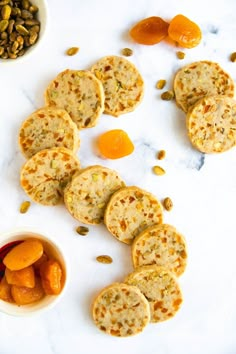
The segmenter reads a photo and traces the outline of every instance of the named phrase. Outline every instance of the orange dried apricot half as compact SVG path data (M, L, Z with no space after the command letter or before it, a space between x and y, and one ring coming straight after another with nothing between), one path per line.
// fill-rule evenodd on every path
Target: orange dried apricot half
M182 14L177 14L170 22L170 24L168 30L168 34L171 39L175 41L181 46L185 48L192 48L196 46L200 43L202 36L201 30L197 24L193 22Z
M6 268L5 272L5 276L8 283L9 284L20 286L22 286L30 288L34 288L35 284L35 279L34 270L32 266L29 266L20 270L12 271L7 268Z
M60 265L56 260L50 259L42 264L40 268L40 273L42 284L43 287L46 294L51 295L56 295L60 293L62 289L62 269Z
M12 303L13 301L13 299L11 293L11 284L10 286L6 280L5 276L1 279L0 286L0 299L4 300L4 301Z
M35 284L34 288L30 288L21 286L13 285L11 287L11 294L14 300L17 305L24 305L32 303L41 300L44 296L45 295L44 290L42 286L41 279L39 278L35 278Z
M41 242L39 240L35 239L30 239L23 242L16 246L4 257L3 262L6 267L11 270L19 270L27 267L31 265L35 262L42 256L43 252L43 246Z
M129 33L132 38L136 43L148 45L153 45L158 43L165 38L168 34L168 30L169 24L166 22L161 18L156 16L152 16L144 19L140 21L132 28L131 29Z
M98 141L98 147L101 154L105 157L111 159L117 159L128 155L132 153L134 149L134 146L127 133L124 131L120 129L114 129L116 130L111 130L106 132L99 136Z

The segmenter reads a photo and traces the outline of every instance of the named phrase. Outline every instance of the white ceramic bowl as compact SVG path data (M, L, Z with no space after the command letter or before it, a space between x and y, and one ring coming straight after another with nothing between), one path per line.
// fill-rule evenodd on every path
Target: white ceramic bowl
M0 299L0 311L10 315L17 316L26 316L41 312L50 308L57 304L62 297L65 292L67 286L68 280L68 262L63 251L56 240L37 232L26 229L18 229L16 230L7 232L0 235L0 248L9 243L14 241L21 240L25 240L29 238L36 238L40 240L43 244L44 248L48 254L59 261L63 269L64 273L64 283L62 291L59 295L45 295L44 298L37 302L31 304L18 306L18 305L6 302Z
M39 10L37 14L37 18L40 22L40 28L39 37L36 43L33 45L27 48L26 52L21 56L15 59L1 59L0 57L0 65L10 65L18 63L20 63L26 59L28 59L39 50L45 38L46 34L48 30L48 16L49 18L47 0L31 0L32 4L37 6Z

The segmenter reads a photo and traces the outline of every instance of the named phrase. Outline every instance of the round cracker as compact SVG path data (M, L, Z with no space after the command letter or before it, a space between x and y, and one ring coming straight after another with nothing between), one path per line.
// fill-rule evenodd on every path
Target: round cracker
M176 102L179 107L185 112L200 99L205 96L218 95L225 95L229 97L234 97L234 82L230 75L221 68L219 64L209 61L199 61L187 65L182 68L176 73L174 81L174 89Z
M92 306L92 313L93 319L97 327L104 332L113 336L124 337L131 336L140 333L150 321L150 311L148 302L144 296L137 287L136 287L121 283L114 283L102 290L95 299Z
M45 101L47 105L60 107L66 110L79 129L94 127L97 123L104 109L104 93L102 84L93 73L83 70L71 70L67 69L59 74L48 86L45 92Z
M63 193L64 189L73 176L80 167L80 163L76 156L69 149L61 148L53 148L49 149L46 149L39 152L32 156L23 166L21 170L20 181L22 187L28 196L35 202L45 205L55 205L59 203L63 200Z
M137 68L129 61L123 57L115 56L106 56L92 66L91 70L102 83L104 88L105 96L105 108L104 113L117 117L122 114L133 111L142 100L144 92L144 82Z
M228 150L236 145L236 102L234 99L224 96L212 96L210 97L206 97L197 102L188 112L186 121L189 139L193 145L200 151L206 153L220 153Z
M66 207L73 217L86 224L98 224L102 222L104 217L104 211L108 201L113 193L125 185L124 181L120 177L117 172L108 168L103 166L95 165L96 166L91 166L79 171L79 173L75 175L64 191L64 199Z
M125 282L130 285L137 286L140 290L145 296L148 300L150 306L151 316L151 322L161 322L169 319L173 317L180 308L183 301L182 293L177 280L173 273L166 269L155 265L145 266L139 268L132 273L131 273L126 277Z
M161 224L152 226L146 229L135 238L132 244L132 258L133 264L135 268L146 265L154 265L162 266L171 271L177 276L180 276L185 270L187 263L187 256L186 243L184 237L177 231L175 227L167 224Z
M68 113L63 109L55 107L43 107L32 113L22 124L20 128L18 141L21 151L27 159L29 158L38 152L45 149L55 147L65 147L75 152L79 146L79 142L77 127L75 123L71 119Z
M150 193L135 186L130 186L122 188L113 194L108 203L105 212L104 221L108 229L118 240L128 244L132 243L133 239L146 228L152 225L162 223L163 216L162 211L162 206L155 196Z

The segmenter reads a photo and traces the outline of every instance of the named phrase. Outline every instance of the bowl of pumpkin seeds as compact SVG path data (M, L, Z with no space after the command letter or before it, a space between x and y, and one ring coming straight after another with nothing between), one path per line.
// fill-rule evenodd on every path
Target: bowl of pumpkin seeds
M48 17L47 0L0 0L0 64L9 62L20 61L24 58L28 57L30 53L32 53L40 46L45 35Z

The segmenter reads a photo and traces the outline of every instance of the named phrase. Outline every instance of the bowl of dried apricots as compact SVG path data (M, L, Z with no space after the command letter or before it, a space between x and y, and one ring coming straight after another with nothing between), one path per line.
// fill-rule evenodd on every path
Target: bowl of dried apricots
M68 279L68 263L60 246L52 238L31 230L20 230L12 231L0 235L0 311L11 315L20 316L31 315L52 307L59 301L64 293Z

